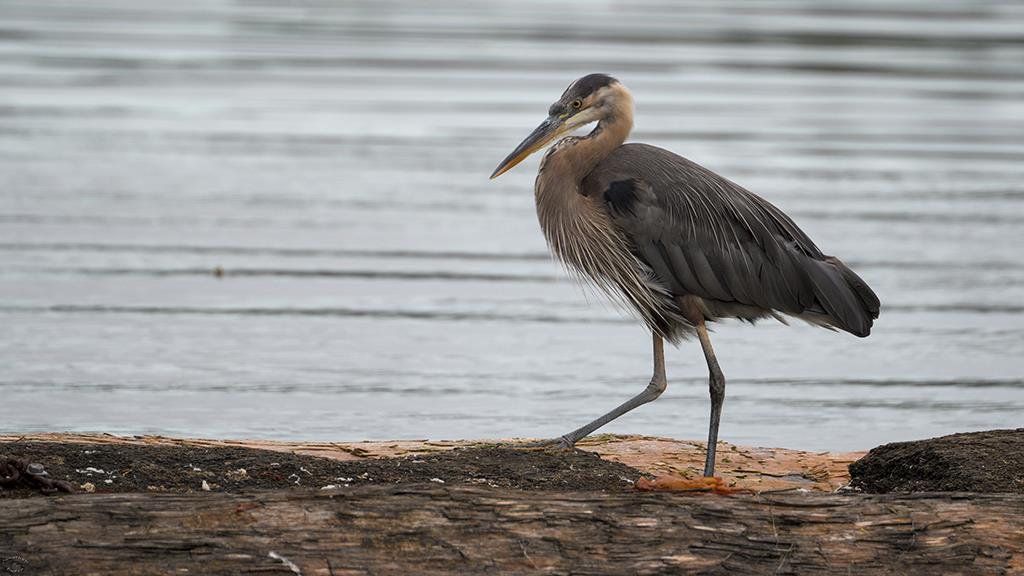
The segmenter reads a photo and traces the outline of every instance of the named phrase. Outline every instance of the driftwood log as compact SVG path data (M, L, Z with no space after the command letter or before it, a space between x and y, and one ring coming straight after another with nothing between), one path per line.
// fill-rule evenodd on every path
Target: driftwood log
M531 492L437 485L351 487L336 490L169 494L99 494L0 500L0 574L326 574L692 574L1024 574L1024 495L988 494L843 495L799 493L723 496L655 493Z

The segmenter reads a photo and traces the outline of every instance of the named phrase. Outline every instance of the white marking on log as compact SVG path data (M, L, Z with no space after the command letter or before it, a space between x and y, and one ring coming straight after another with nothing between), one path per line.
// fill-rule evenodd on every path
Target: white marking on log
M288 559L280 555L273 551L270 551L268 555L271 558L279 561L291 570L295 574L300 576L302 575L301 571L297 565Z

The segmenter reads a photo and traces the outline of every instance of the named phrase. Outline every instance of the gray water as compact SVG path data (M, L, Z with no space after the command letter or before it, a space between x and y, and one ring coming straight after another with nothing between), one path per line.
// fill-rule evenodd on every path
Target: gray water
M650 376L649 336L630 319L572 283L548 257L535 217L532 194L536 157L494 182L486 178L573 78L597 70L617 75L636 95L637 125L632 139L667 147L736 180L786 210L826 252L840 256L872 285L883 301L883 314L868 340L801 325L721 323L712 337L729 382L721 438L737 443L842 450L966 430L1022 426L1024 394L1024 4L991 2L669 2L455 2L306 0L279 7L264 1L0 0L0 433L66 430L331 440L547 436L564 433L641 390ZM707 419L706 371L698 345L668 351L670 386L664 397L609 426L608 431L702 438Z

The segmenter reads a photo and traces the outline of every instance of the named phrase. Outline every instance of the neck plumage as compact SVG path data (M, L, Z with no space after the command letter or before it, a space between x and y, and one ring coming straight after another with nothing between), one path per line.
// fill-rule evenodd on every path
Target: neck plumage
M628 91L621 85L617 84L606 89L608 93L600 102L603 116L591 133L584 137L566 137L555 144L543 158L538 176L537 190L540 194L542 180L546 187L562 188L571 183L576 186L591 172L596 165L624 143L633 126L633 100Z
M559 141L547 152L542 161L535 185L536 204L541 226L550 244L557 253L560 242L555 237L572 227L572 220L582 219L591 220L598 215L593 213L593 205L580 194L580 185L583 179L604 159L623 143L630 133L633 123L633 101L629 92L619 83L603 89L596 104L601 107L601 119L591 133L584 137L567 137Z
M613 91L600 101L607 108L595 129L586 138L568 137L555 144L542 161L535 187L537 211L541 227L549 246L558 259L579 277L588 278L613 299L624 303L654 329L665 323L662 319L671 315L671 302L653 288L645 268L631 254L627 242L615 228L608 216L593 200L581 194L581 182L596 166L624 142L632 127L633 116L632 99L625 89L616 84L606 89Z

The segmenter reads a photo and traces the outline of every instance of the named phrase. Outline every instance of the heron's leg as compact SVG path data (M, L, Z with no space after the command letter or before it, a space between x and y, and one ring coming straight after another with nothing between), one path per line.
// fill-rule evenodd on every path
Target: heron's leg
M719 366L704 322L700 321L696 326L698 336L705 356L709 371L709 385L711 401L711 410L704 476L709 477L714 475L715 460L720 418L725 395L725 378Z
M664 343L662 337L655 333L653 337L653 348L654 372L650 382L643 391L611 411L586 425L562 436L558 439L551 442L561 444L568 447L573 446L578 441L609 422L630 411L659 397L667 387L667 383L664 358Z

